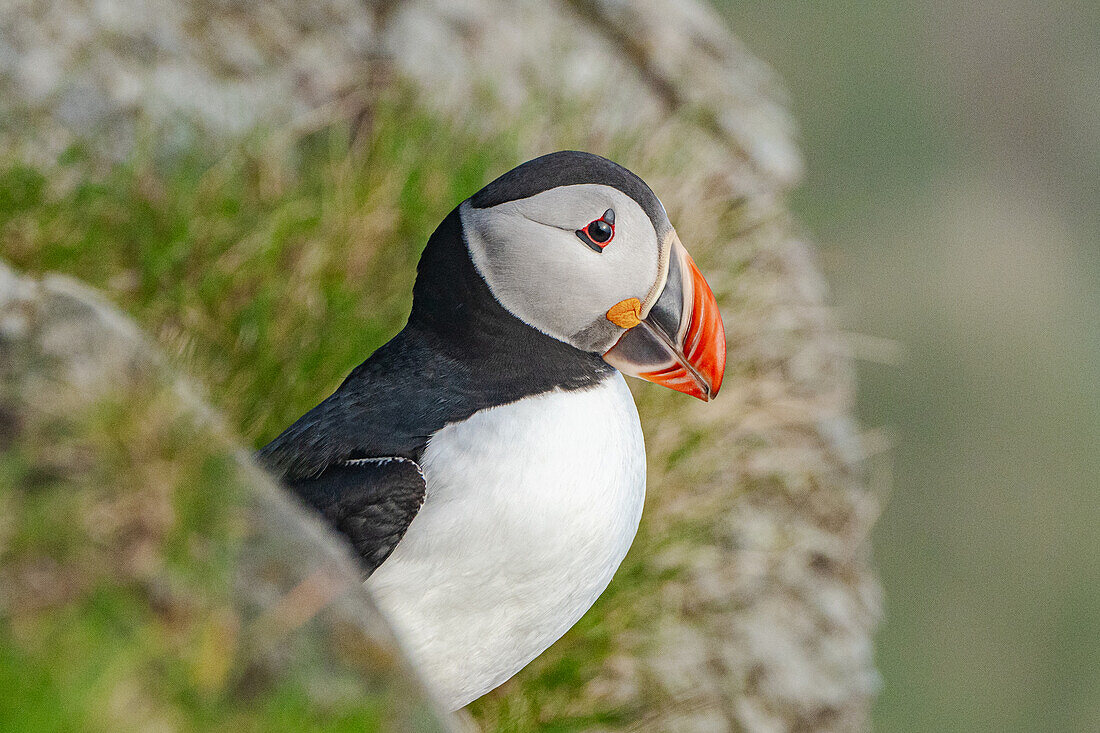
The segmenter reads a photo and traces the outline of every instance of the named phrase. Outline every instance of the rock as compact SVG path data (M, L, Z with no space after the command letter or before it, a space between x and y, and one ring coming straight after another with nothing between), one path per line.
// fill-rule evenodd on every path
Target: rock
M156 138L162 146L176 135L236 139L262 132L292 131L351 114L375 93L370 80L383 75L374 62L390 65L423 87L425 102L468 120L485 116L484 100L531 116L549 105L564 105L606 136L646 132L683 111L710 142L701 151L744 168L730 180L745 188L758 177L788 185L798 180L802 164L791 138L793 124L783 105L783 93L773 74L735 41L715 12L702 3L655 0L631 4L611 1L358 3L353 0L324 0L312 3L211 0L192 2L125 0L13 0L0 17L0 115L15 131L11 138L25 154L46 162L77 140L95 140L97 152L116 157L126 156L148 128L163 131Z
M93 150L110 158L124 158L146 134L163 146L195 136L211 140L234 139L311 124L317 110L329 109L360 87L368 73L373 41L372 15L364 4L351 0L249 2L245 0L46 0L9 0L0 16L0 118L9 132L7 141L28 158L47 163L76 141L94 141Z
M0 539L0 615L12 632L0 639L4 659L18 659L24 686L11 692L25 702L39 694L66 701L55 717L60 727L100 727L119 730L227 728L246 715L251 729L273 720L308 728L344 721L389 731L454 730L454 723L428 698L363 587L355 563L343 546L252 463L127 319L95 293L71 279L54 276L39 282L21 278L0 262L0 494L4 516Z
M730 184L739 191L759 191L770 185L791 186L801 175L801 159L792 141L793 124L782 104L785 97L773 73L737 43L717 14L704 3L651 0L635 3L595 0L500 2L489 0L456 3L432 0L397 5L379 29L386 59L423 88L425 103L465 121L483 122L492 131L514 122L532 124L541 134L531 136L536 144L554 146L555 134L580 126L594 140L650 135L670 126L689 135L690 143L675 152L709 160L708 170L723 170Z

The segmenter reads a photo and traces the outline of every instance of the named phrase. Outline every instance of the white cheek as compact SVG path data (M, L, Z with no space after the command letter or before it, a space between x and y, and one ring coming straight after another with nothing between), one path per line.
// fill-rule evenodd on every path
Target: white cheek
M561 221L566 218L558 211L541 211L529 204L537 197L481 211L464 204L462 214L468 244L474 264L485 279L492 293L505 308L536 329L568 343L574 335L591 328L615 303L630 297L644 298L658 276L658 254L655 233L644 212L630 199L613 201L616 214L616 235L604 250L598 253L586 246L571 229L558 228L528 218L524 203L545 221ZM642 233L641 241L627 236L626 232ZM554 208L562 208L560 200ZM585 208L592 209L590 200Z

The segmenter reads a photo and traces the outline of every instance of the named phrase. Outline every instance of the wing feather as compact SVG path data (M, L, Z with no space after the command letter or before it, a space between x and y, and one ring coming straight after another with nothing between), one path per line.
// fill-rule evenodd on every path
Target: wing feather
M286 485L304 501L318 511L333 527L350 541L368 576L387 559L399 542L423 503L426 487L423 474L418 463L402 456L351 460L331 465L315 477L286 479Z

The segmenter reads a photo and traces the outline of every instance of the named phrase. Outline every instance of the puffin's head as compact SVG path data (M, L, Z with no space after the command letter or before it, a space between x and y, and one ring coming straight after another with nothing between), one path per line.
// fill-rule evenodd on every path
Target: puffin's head
M514 315L541 332L584 351L594 352L622 371L708 401L718 393L726 363L724 329L713 293L682 245L659 199L639 177L612 161L584 152L562 151L531 160L496 179L460 206L459 212L471 258L495 298Z

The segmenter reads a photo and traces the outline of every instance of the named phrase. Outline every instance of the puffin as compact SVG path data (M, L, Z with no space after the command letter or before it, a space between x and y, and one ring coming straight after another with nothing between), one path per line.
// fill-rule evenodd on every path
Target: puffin
M535 158L500 176L452 210L432 234L419 258L409 319L401 331L353 370L335 391L258 452L260 461L294 494L347 540L360 562L369 592L430 689L451 709L461 708L513 676L572 627L604 591L633 541L641 516L646 484L645 448L638 412L623 375L635 376L708 402L720 391L726 356L724 327L713 292L685 249L657 196L641 178L613 161L586 152L562 151Z

